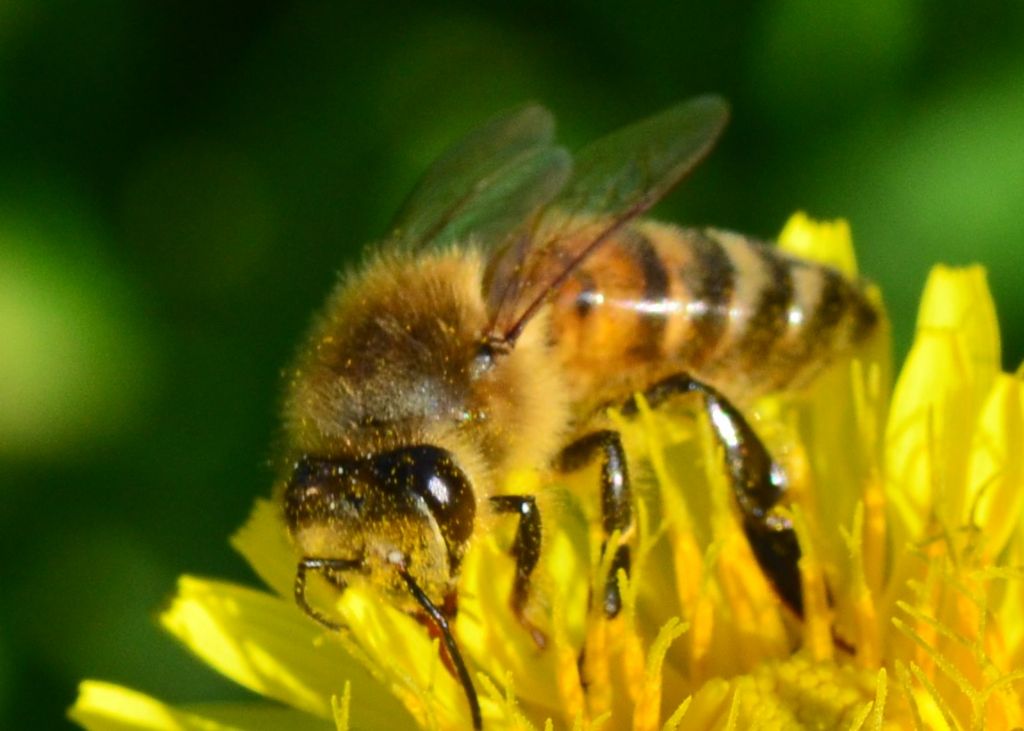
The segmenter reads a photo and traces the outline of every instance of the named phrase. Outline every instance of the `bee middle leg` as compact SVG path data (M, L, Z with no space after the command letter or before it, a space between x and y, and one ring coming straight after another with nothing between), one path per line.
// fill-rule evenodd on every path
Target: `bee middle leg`
M565 448L556 460L556 466L560 471L569 472L581 468L591 461L596 453L601 452L601 496L603 541L602 556L606 550L609 538L617 532L622 537L632 526L631 488L625 452L619 434L611 430L600 430L582 437ZM605 615L612 619L619 614L622 608L622 599L618 579L619 570L629 573L631 560L629 546L623 543L616 547L604 589L602 602Z
M758 563L782 600L798 616L803 616L803 597L798 564L801 554L793 524L773 510L784 495L787 485L784 470L772 458L767 449L738 409L715 389L684 374L678 374L657 383L644 394L650 405L656 406L675 396L691 393L700 394L715 437L723 450L725 465L742 518L744 531ZM627 415L636 411L635 398L624 406L623 413Z

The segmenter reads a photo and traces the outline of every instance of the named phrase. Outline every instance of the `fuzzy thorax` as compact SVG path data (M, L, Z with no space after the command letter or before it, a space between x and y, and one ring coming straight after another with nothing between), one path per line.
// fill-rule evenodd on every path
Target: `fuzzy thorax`
M343 277L316 323L292 377L285 409L291 453L355 456L375 454L402 446L427 443L450 451L479 492L490 494L511 466L544 466L567 428L568 406L561 377L548 345L546 316L538 316L523 333L510 353L499 355L490 369L473 368L490 321L482 294L483 262L478 253L462 249L415 256L385 250L369 260L360 272Z

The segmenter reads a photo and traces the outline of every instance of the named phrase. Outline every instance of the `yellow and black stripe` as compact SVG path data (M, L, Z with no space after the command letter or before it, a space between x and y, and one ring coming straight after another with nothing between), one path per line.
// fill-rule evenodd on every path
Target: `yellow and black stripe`
M671 372L685 372L739 396L754 395L804 381L835 356L868 337L880 318L860 287L830 268L789 256L768 245L731 233L714 230L697 231L642 220L625 229L600 249L578 269L554 299L552 316L553 340L565 366L578 380L578 397L587 400L611 397L611 392L638 390Z

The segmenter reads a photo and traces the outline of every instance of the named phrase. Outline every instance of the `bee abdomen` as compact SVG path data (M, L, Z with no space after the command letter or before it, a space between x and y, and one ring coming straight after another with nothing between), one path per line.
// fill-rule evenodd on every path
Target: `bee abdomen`
M554 303L555 338L566 365L581 377L584 392L642 388L645 382L671 371L687 372L734 394L749 396L806 381L832 358L864 339L874 328L880 316L858 285L827 267L785 255L771 246L728 232L682 229L650 221L634 224L609 242L574 275Z
M690 249L692 256L687 268L678 275L689 291L682 295L689 303L692 337L675 345L678 358L695 374L752 395L805 381L836 355L859 343L873 330L879 316L858 285L830 268L786 255L771 246L733 233L710 230L674 232L681 238L676 245ZM730 282L730 286L708 287L707 279ZM714 337L709 337L707 320L711 320Z

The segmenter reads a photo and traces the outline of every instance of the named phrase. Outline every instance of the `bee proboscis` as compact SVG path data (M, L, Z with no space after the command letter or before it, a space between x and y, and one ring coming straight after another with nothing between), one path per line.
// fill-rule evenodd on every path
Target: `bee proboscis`
M541 647L546 637L526 616L531 575L541 551L541 516L533 495L504 495L499 488L512 468L568 471L600 459L602 524L605 537L628 535L634 519L629 473L622 441L603 414L611 404L635 411L634 394L643 393L651 404L691 393L709 416L752 550L782 601L800 616L804 604L796 564L801 552L793 528L774 508L786 493L786 477L736 406L754 395L798 386L868 336L881 317L860 286L826 267L787 256L771 247L727 231L678 228L641 217L704 157L725 127L729 108L718 96L690 100L597 141L574 156L554 142L551 114L533 105L505 113L460 141L432 166L405 205L390 236L359 270L345 277L331 296L295 369L285 405L287 474L281 488L285 519L299 555L294 591L300 607L328 628L340 625L305 599L307 574L317 572L341 591L353 580L369 581L398 606L416 614L439 632L467 699L474 728L483 727L478 698L452 632L460 565L485 515L517 515L510 610ZM610 618L622 609L616 572L630 570L630 547L627 540L612 547L610 578L597 600Z

